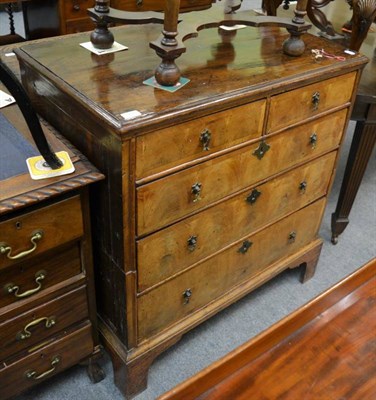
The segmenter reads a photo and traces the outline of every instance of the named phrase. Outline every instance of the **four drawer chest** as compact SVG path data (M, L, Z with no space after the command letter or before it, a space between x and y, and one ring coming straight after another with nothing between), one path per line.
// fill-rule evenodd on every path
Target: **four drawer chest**
M39 154L20 133L27 135L28 130L16 105L12 105L1 110L2 128L0 142L8 160L1 159L0 202L0 398L4 400L12 397L62 371L78 363L87 363L90 378L96 382L105 377L95 361L101 354L97 331L96 305L94 287L89 209L88 185L104 179L103 175L63 138L58 139L56 132L46 125L43 126L54 151L67 151L76 169L72 174L41 180L32 180L26 166L26 154L33 156ZM4 124L10 127L8 132L4 130Z
M176 61L189 83L173 93L144 85L143 81L151 77L159 61L147 43L159 36L161 26L151 24L141 28L131 26L114 28L115 39L130 48L126 51L100 56L93 55L78 44L86 40L84 35L54 39L23 46L17 51L23 82L39 113L59 128L108 178L97 188L93 212L95 268L100 334L113 360L116 383L126 397L132 397L146 387L148 368L157 355L173 344L186 332L287 268L302 267L303 281L314 274L322 243L318 232L334 174L339 151L362 68L368 59L358 54L346 55L341 47L310 35L305 35L306 51L300 58L283 55L281 48L287 32L275 28L247 29L230 32L214 29L201 31L198 38L187 42L187 52ZM315 60L310 50L318 48L343 58Z

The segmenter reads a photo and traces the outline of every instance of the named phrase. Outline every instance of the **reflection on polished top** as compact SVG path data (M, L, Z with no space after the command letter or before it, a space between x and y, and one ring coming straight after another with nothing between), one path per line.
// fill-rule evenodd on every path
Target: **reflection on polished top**
M174 120L179 121L188 112L207 102L209 98L214 110L220 109L221 104L231 105L232 99L244 96L244 103L257 97L258 91L268 86L271 94L278 88L282 81L291 80L297 84L309 74L312 78L325 76L328 71L333 75L333 65L338 66L338 71L364 63L364 57L346 55L346 60L342 61L326 59L318 62L313 59L311 50L325 46L325 50L330 53L343 56L343 48L337 44L328 42L308 34L303 36L306 46L305 53L299 57L293 57L283 54L282 44L288 35L285 29L273 28L253 28L249 27L230 32L219 29L209 29L200 31L199 36L186 41L187 51L177 61L183 77L190 79L189 83L175 93L171 93L145 85L141 83L152 76L160 60L149 46L149 42L156 39L160 35L161 25L153 24L140 26L129 26L114 28L115 40L129 47L129 50L106 55L97 56L78 45L88 40L89 33L53 39L53 47L47 41L25 45L21 49L22 57L31 63L37 62L44 66L52 74L62 80L63 90L77 99L84 97L86 101L97 105L89 112L99 113L119 133L127 133L149 123L159 123L168 118L170 125ZM38 78L34 83L39 96L55 96L54 91ZM126 122L119 114L133 110L139 111L141 116ZM220 16L218 6L204 12L213 13L213 19ZM187 14L187 18L194 18L195 12ZM158 121L154 120L158 113Z

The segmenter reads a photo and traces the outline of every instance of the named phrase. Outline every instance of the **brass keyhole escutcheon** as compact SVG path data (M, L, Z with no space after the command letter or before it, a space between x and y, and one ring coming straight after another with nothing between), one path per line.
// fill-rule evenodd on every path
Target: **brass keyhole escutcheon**
M247 196L246 201L251 205L255 203L261 194L261 192L256 189L253 189L251 193Z
M270 145L268 144L263 140L262 140L259 145L259 147L253 152L253 156L254 155L260 160L264 157L265 153L270 149Z
M201 194L202 184L198 182L191 186L191 192L193 196L193 201L194 203L199 201L200 199L201 201Z
M253 243L247 240L245 240L242 245L238 250L239 253L243 254L247 253L248 249L249 250Z
M210 149L209 147L211 139L211 132L207 129L205 129L200 135L200 141L203 147L203 151L209 151Z

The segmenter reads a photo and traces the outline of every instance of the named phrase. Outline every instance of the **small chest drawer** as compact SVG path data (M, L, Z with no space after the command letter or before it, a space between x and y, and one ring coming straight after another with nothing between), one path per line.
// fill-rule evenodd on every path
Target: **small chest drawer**
M329 79L275 96L271 98L269 116L267 126L267 132L270 133L289 126L290 125L302 121L307 118L314 116L322 112L347 103L351 100L356 76L356 71L343 76Z
M141 296L138 301L138 318L139 340L145 339L159 332L209 303L222 296L234 286L258 274L274 262L290 255L309 243L316 237L325 203L325 199L322 199L248 238L241 242L236 244L219 254Z
M0 398L9 398L34 385L76 364L93 352L94 346L92 336L92 327L89 322L60 339L25 357L7 365L3 368L0 367Z
M63 1L64 9L64 15L66 20L72 19L76 19L88 17L87 10L89 8L94 7L95 0L65 0Z
M267 139L262 144L256 143L183 171L142 186L137 189L137 234L141 235L151 232L225 197L285 169L337 147L343 131L347 110L343 110L336 113L303 125ZM260 145L269 148L264 154L260 155Z
M0 271L0 308L4 307L11 304L25 300L32 299L42 293L47 289L81 273L82 271L79 245L72 246L67 249L55 252L52 257L36 257L22 263L12 266Z
M137 246L138 268L138 290L142 291L158 283L218 251L223 247L232 243L293 211L303 207L326 194L337 152L332 152L308 164L240 194L224 202L138 241Z
M78 238L83 235L83 226L81 205L79 197L74 197L41 209L21 215L18 217L0 223L0 270L19 261L24 260L54 248Z
M29 349L37 344L42 342L47 338L68 327L89 317L88 312L85 287L81 287L65 295L59 297L52 301L35 308L2 323L0 317L0 360L3 361L8 357L17 353L25 349Z
M201 158L213 153L261 136L265 109L265 101L263 100L195 120L168 128L146 135L138 137L136 147L136 174L139 179L196 159Z

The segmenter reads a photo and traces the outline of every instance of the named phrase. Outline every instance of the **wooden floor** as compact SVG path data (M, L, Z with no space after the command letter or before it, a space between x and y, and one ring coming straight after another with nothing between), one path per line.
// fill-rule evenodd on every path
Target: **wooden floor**
M347 400L376 400L376 261L375 259L345 280L264 333L234 351L224 358L184 383L162 396L160 400L208 399L212 400L226 399L237 400L262 399Z

